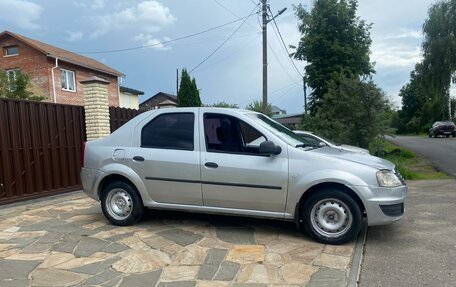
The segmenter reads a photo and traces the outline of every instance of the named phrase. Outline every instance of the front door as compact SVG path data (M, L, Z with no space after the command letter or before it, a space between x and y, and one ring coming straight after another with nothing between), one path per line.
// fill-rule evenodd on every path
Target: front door
M176 112L172 113L163 113L156 116L141 129L141 146L132 149L131 160L131 166L141 177L144 181L149 194L154 202L177 204L202 205L202 199L200 169L200 159L197 141L199 140L196 122L197 115L192 112Z
M203 200L205 206L276 212L284 212L287 194L288 172L288 160L284 152L276 156L266 156L259 153L259 144L267 139L264 135L243 121L235 117L223 114L211 113L204 113L203 122L206 145L201 154L201 169Z

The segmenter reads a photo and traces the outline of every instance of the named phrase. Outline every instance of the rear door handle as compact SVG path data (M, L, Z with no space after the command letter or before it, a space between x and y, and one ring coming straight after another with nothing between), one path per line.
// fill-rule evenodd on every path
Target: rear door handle
M134 161L143 162L145 159L141 156L134 156L133 159Z
M218 164L213 162L206 162L205 165L206 167L213 168L218 168Z

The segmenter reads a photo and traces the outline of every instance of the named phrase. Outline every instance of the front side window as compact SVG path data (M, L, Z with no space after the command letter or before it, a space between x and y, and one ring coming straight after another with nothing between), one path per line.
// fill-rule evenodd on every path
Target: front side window
M206 143L206 148L208 152L246 153L251 154L259 154L259 146L262 142L266 141L266 137L258 131L246 123L232 116L220 114L205 114L204 119L204 128Z
M70 70L62 69L61 70L61 85L63 90L72 91L76 91L75 78L75 72Z
M19 50L18 46L8 46L10 47L5 47L4 50L4 56L14 56L19 54Z
M141 134L141 147L148 148L173 149L182 150L194 150L194 113L169 113L167 114L163 114L156 117L143 127Z

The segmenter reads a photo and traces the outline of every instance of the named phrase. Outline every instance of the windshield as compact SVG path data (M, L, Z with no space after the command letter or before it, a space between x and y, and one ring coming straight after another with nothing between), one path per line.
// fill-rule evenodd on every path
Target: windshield
M304 144L307 145L312 145L312 144L281 124L273 120L262 114L246 114L256 122L276 135L288 144L294 147Z
M335 145L338 146L341 145L330 140L319 135L317 135L319 138L328 143L331 145Z

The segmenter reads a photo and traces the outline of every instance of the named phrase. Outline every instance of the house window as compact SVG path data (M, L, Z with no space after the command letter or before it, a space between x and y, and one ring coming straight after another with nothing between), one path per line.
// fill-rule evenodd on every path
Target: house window
M68 91L76 91L75 76L75 72L70 70L62 69L61 70L61 81L62 89Z
M20 70L18 69L8 69L10 70L6 70L7 77L8 83L8 87L9 91L14 91L15 89L15 82L20 72Z
M5 47L4 50L4 56L14 56L19 54L19 50L18 46L8 46L10 47Z

